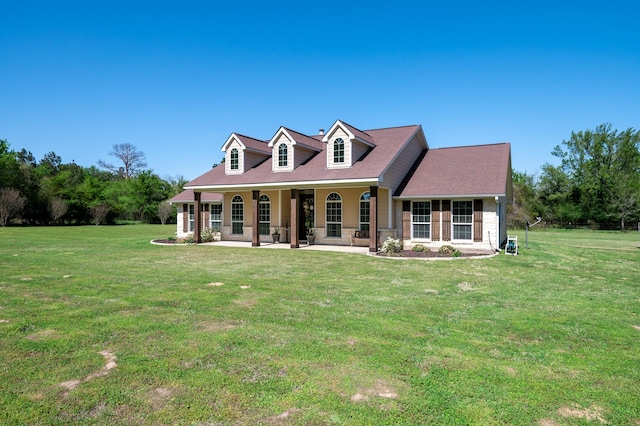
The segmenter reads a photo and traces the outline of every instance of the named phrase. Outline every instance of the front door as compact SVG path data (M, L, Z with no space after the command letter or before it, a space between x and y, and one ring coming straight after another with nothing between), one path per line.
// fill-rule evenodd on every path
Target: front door
M298 224L298 234L300 240L306 240L307 230L315 227L314 220L314 197L313 193L300 193L300 202L301 208L299 209Z

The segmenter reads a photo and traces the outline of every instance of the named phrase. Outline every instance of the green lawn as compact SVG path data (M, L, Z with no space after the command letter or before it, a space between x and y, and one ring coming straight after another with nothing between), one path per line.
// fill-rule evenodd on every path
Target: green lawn
M640 232L530 231L528 249L524 249L524 232L518 232L522 255L445 261L381 259L361 255L289 250L244 249L210 246L154 246L148 240L173 235L174 226L131 225L112 226L0 228L0 424L191 424L195 425L280 424L367 424L536 425L595 424L640 425Z

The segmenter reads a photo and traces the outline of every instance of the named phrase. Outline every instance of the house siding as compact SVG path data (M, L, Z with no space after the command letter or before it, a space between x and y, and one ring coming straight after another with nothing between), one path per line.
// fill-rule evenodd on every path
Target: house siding
M237 140L233 140L229 145L225 153L225 174L239 174L243 173L244 169L244 148ZM231 170L231 153L233 148L236 148L238 151L238 170Z
M420 143L416 135L407 143L405 148L395 160L392 165L388 168L383 177L383 185L388 188L394 191L398 188L424 149L424 148Z
M294 147L291 140L282 132L273 145L272 156L272 170L275 172L286 172L290 171L294 169L294 159L296 156L294 151ZM279 148L282 143L285 143L287 147L287 167L279 167Z
M331 169L346 168L351 167L352 163L352 142L347 133L339 126L328 139L327 148L327 167ZM344 142L344 163L333 163L334 155L334 141L338 138L342 138Z

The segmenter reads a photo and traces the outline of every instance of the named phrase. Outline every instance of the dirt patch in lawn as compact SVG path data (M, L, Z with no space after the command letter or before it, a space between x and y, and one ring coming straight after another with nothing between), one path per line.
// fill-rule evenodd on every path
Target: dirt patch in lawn
M374 387L369 389L360 390L355 394L351 396L350 400L353 402L359 402L368 400L370 396L374 396L391 399L396 399L398 396L397 392L385 382L382 380L377 380L377 381Z
M209 332L219 332L232 330L237 328L241 325L241 321L229 320L220 320L218 321L212 321L201 323L199 324L199 328L204 331Z
M25 338L29 340L35 341L39 341L48 338L55 337L56 331L52 329L46 329L27 335Z
M116 359L117 359L115 355L109 351L105 350L98 353L103 356L105 360L105 365L98 371L89 375L82 379L78 380L72 380L61 383L60 382L60 386L66 389L64 396L67 396L69 392L73 390L81 384L89 381L96 378L106 376L113 369L117 366Z
M150 392L148 399L150 403L155 410L159 410L163 408L166 404L166 403L170 401L174 393L173 389L163 387L159 387Z
M602 417L604 410L605 412L604 408L596 405L592 405L588 408L581 407L577 404L573 404L570 406L561 407L558 411L558 414L563 417L568 418L574 418L585 419L589 421L596 420L605 425L608 422Z

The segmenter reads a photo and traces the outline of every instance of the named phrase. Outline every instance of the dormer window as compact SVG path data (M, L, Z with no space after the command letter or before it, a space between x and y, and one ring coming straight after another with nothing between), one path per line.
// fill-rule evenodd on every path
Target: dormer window
M333 160L334 164L340 164L344 163L345 159L345 144L343 139L342 138L338 138L334 141L333 148Z
M288 149L287 144L283 142L279 145L278 150L278 167L287 167L288 165Z
M233 170L238 170L239 168L239 157L238 150L237 148L233 148L230 153L230 169Z

